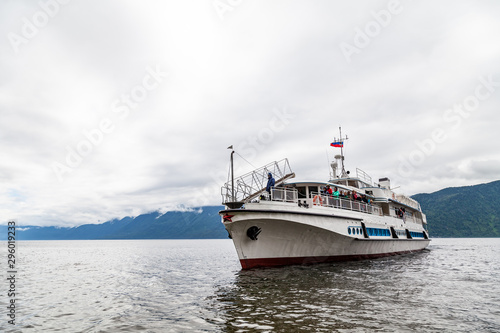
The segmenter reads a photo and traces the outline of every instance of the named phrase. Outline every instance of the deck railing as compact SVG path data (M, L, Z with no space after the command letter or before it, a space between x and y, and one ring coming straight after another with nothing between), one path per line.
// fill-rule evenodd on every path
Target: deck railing
M291 202L298 203L298 192L296 189L288 188L272 188L271 195L272 201Z
M319 206L356 211L370 214L381 215L381 211L380 207L363 202L350 200L343 198L337 198L320 194L316 192L311 192L311 198L303 200L310 207L315 206ZM298 194L298 190L291 188L279 188L273 188L271 192L271 196L265 191L263 195L266 201L267 200L283 202L299 203Z
M360 201L355 201L339 197L326 196L316 192L311 192L312 204L316 206L322 206L349 210L362 212L377 215L381 215L381 211L380 207Z

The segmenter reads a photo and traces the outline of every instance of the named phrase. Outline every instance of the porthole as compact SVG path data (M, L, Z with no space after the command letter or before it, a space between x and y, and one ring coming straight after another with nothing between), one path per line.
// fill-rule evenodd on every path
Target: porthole
M356 234L360 235L359 234L359 228L356 228Z
M350 236L351 232L351 228L348 228L348 233Z

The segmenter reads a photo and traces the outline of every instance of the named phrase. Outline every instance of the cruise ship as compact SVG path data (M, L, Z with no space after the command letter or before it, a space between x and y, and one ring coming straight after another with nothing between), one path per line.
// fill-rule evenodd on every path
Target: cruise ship
M231 154L231 178L222 188L222 199L225 209L219 212L223 223L236 249L242 268L247 269L263 267L308 264L376 258L420 251L426 248L430 242L426 218L418 202L407 196L393 192L389 178L381 178L375 183L365 171L356 168L355 176L344 169L344 160L343 149L331 164L332 171L328 180L324 181L296 178L287 159L273 162L239 177L235 178L233 172L233 150ZM331 146L343 148L344 139L334 141ZM274 186L268 186L269 173L274 181Z

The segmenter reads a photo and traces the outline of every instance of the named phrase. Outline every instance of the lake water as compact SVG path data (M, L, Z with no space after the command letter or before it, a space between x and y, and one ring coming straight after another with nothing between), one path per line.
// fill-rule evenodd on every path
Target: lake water
M33 241L17 242L18 255L16 289L16 326L8 325L6 292L1 292L0 331L7 332L299 332L500 332L500 239L434 239L427 250L419 253L375 260L241 271L231 240L126 240L104 241ZM0 288L7 291L8 281L4 278ZM7 275L6 260L2 260L3 274ZM4 254L7 246L2 242Z

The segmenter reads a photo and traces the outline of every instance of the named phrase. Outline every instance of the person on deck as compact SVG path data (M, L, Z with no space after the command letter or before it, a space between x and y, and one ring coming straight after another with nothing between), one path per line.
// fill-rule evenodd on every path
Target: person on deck
M271 173L268 173L268 180L266 188L266 190L270 195L271 191L271 187L272 189L275 185L275 179L273 178Z
M330 196L332 196L333 191L332 190L330 186L331 185L326 185L325 195Z

